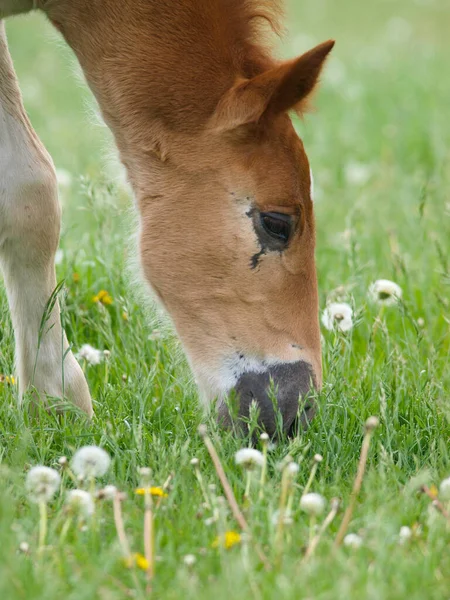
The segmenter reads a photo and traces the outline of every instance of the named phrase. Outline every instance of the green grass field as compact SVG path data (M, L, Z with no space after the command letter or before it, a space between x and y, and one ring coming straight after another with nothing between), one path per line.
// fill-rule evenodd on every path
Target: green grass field
M354 328L346 334L323 331L324 383L316 419L306 433L278 444L269 454L268 482L261 501L255 479L250 502L244 503L245 475L234 463L234 453L249 442L216 430L212 418L207 424L234 491L253 532L229 549L213 547L219 532L240 530L223 501L219 481L196 427L204 420L190 375L176 341L164 328L155 332L149 312L130 282L129 261L133 251L131 202L122 184L111 179L111 137L94 120L91 96L83 86L70 52L39 15L7 22L10 45L31 120L60 170L63 211L62 259L57 268L59 280L65 279L64 321L75 352L85 343L112 352L106 362L85 368L95 403L96 416L91 424L70 410L59 416L43 413L36 419L17 407L17 388L6 380L0 383L0 597L4 600L161 598L230 599L448 599L450 595L450 524L417 489L422 482L432 486L450 475L450 76L450 4L445 0L376 0L370 4L351 0L292 1L287 22L289 33L280 52L290 57L331 36L337 40L313 113L297 124L313 166L316 187L317 255L321 308L333 297L349 302L355 310ZM152 485L161 487L172 473L168 494L155 504L155 572L150 595L145 571L125 565L116 532L111 501L98 502L93 518L69 524L62 491L50 504L46 548L38 554L39 509L26 498L25 472L37 463L58 468L58 459L89 443L99 445L112 456L112 466L97 485L113 484L127 495L122 504L127 535L133 552L143 553L144 500L133 492L140 482L139 467L152 467ZM332 547L344 511L339 512L309 561L303 560L311 523L298 504L316 453L324 455L311 488L329 500L338 496L346 508L358 464L365 420L373 414L381 419L372 441L366 475L348 531L362 537L360 548ZM277 546L273 519L279 503L281 474L277 466L288 453L301 467L295 479L292 519ZM13 334L3 287L0 291L0 375L13 376ZM382 311L368 301L368 286L380 277L396 281L403 290L403 302ZM204 508L201 489L189 461L199 457L202 478L216 508ZM108 291L114 301L106 307L92 301L101 289ZM257 542L273 567L266 571L254 551ZM398 541L401 526L409 526L414 534L405 544ZM63 475L63 489L74 487L68 477ZM185 555L195 555L194 565L186 564ZM25 541L29 552L18 550Z

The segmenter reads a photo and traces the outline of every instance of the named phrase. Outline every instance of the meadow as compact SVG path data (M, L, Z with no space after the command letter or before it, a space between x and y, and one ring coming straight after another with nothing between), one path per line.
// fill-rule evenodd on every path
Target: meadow
M450 4L444 0L375 0L369 4L351 0L290 1L286 34L279 53L291 57L330 37L337 40L311 114L296 122L314 170L317 229L317 258L321 311L332 301L347 302L353 309L353 326L345 332L323 328L324 387L317 399L320 410L309 429L268 448L267 480L261 489L257 472L246 495L247 475L235 461L235 453L250 442L217 429L213 417L203 415L188 368L171 330L156 321L130 271L134 247L132 202L112 159L112 140L95 116L96 109L71 54L39 14L7 22L10 46L31 120L57 166L63 212L63 229L57 267L58 281L64 280L63 313L66 331L76 353L86 344L102 351L99 364L83 363L94 399L95 418L89 423L69 406L59 415L18 408L14 373L13 336L4 289L0 286L0 594L4 600L161 598L232 599L448 599L450 586L450 524L431 498L419 490L425 485L435 499L441 482L450 475L450 78L448 73ZM94 511L67 509L67 491L75 486L63 457L70 463L78 448L88 445L101 446L113 460L104 474L77 484L92 492L113 484L121 494L119 502L97 495ZM37 464L61 471L62 489L48 502L48 526L44 543L38 544L42 515L25 488L27 472ZM347 533L358 535L337 548L334 542L355 480L366 420L373 415L380 419L371 441L366 472ZM314 464L318 467L310 489L328 502L317 522L320 527L338 497L342 508L322 535L314 554L305 559L306 549L317 530L300 501ZM243 535L232 513L198 427L204 422L251 532ZM402 300L385 307L371 301L368 289L378 279L392 280L402 288ZM144 513L151 503L154 529L153 578L149 580L144 554ZM117 536L114 513L120 505L131 558ZM286 489L291 511L280 528L279 510L281 489ZM287 478L286 455L299 465ZM154 487L152 496L135 491Z

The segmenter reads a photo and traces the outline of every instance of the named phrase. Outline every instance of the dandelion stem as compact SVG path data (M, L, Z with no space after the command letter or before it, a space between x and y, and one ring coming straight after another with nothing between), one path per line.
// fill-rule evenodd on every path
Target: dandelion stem
M199 428L199 433L201 436L210 456L220 481L230 508L235 519L243 531L251 535L249 527L239 507L230 484L227 478L219 457L211 440L207 434L206 426L202 425ZM270 564L267 558L257 543L255 541L255 549L266 570L270 570Z
M246 486L244 494L244 501L249 502L250 500L250 492L251 488L252 476L253 473L251 469L247 469L246 478Z
M302 497L306 495L309 491L313 482L316 473L318 468L318 462L314 461L313 466L312 466L309 478L302 493Z
M121 548L124 556L127 562L132 563L132 558L129 545L124 526L122 511L122 501L123 497L121 493L117 492L114 497L113 502L113 507L114 519L116 530Z
M144 524L144 547L145 557L148 564L147 573L147 577L150 581L154 574L154 538L153 521L152 500L152 496L148 487L146 487L144 498L145 503Z
M259 500L263 499L264 495L264 490L267 474L267 465L268 445L268 441L264 440L263 443L263 464L262 466L260 479Z
M310 541L303 559L305 561L309 559L313 554L318 545L323 534L332 522L336 516L338 512L339 508L339 499L333 499L331 503L331 510L327 516L324 520L318 532Z
M366 422L365 429L365 433L362 445L360 457L357 472L350 497L349 504L347 507L335 540L335 546L340 546L342 543L351 520L354 509L362 484L368 457L370 446L370 444L374 429L378 426L378 419L375 417L370 417Z
M72 516L68 516L62 527L59 540L60 544L64 543L69 530L73 520Z
M314 531L316 523L316 518L314 513L312 513L310 514L309 533L309 542L307 543L311 544L312 540L314 537Z
M39 540L38 553L40 554L43 552L45 545L47 533L47 506L45 502L41 501L39 503L40 522L39 527Z
M195 475L199 484L205 503L206 508L209 509L211 508L211 503L208 494L204 485L203 479L199 468L197 464L194 468Z
M290 486L291 480L288 468L285 466L282 473L281 490L279 504L279 508L277 526L275 538L275 548L278 559L280 559L281 555L283 539L283 533L285 521L286 507L286 503Z

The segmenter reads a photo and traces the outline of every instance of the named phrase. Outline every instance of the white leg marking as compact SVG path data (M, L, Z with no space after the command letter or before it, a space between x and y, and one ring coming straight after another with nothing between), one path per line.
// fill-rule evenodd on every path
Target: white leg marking
M84 375L68 346L65 335L61 327L59 306L57 301L49 313L46 323L41 327L44 312L56 285L54 258L59 243L60 214L55 173L52 161L31 126L24 109L7 46L3 24L0 20L0 266L4 276L16 341L16 357L20 395L31 386L40 394L68 398L91 416L92 412L91 398Z

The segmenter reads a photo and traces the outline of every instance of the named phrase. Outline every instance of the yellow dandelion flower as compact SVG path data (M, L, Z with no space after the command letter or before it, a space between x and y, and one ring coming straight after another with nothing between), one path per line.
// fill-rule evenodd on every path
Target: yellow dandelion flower
M74 272L72 276L73 281L74 283L78 283L80 281L80 277L79 273L75 272Z
M92 301L95 303L100 303L104 305L110 305L113 303L113 299L111 295L105 290L100 290L94 297L93 295Z
M135 553L133 556L135 561L136 566L140 569L145 571L149 569L150 565L149 561L143 555L139 553Z
M125 311L122 312L122 317L124 321L128 321L129 320L129 316L127 312Z
M439 492L439 491L436 485L432 484L429 489L430 492L434 499L438 498Z
M145 557L145 556L139 553L133 553L130 558L124 560L126 568L131 568L136 565L140 569L145 571L149 569L150 563Z
M226 531L224 535L216 537L211 546L214 548L222 547L228 550L235 545L240 543L241 539L241 535L237 532L233 531Z
M15 385L16 381L14 376L10 375L12 376L6 376L5 379L4 379L7 384Z
M153 496L158 497L168 497L168 494L160 487L152 487L148 488L139 488L134 491L138 495L144 495L149 493Z

